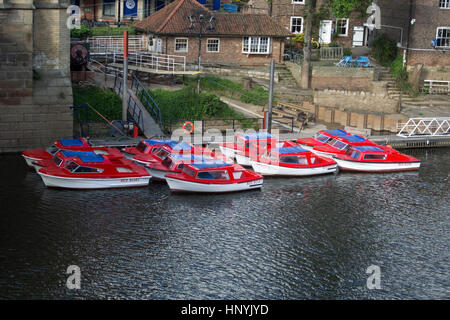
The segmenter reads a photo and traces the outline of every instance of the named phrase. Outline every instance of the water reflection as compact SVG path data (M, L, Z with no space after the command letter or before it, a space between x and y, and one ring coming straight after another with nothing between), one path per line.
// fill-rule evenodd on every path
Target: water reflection
M449 150L442 149L433 151L423 150L414 152L423 162L419 172L384 174L341 174L297 179L267 178L261 191L222 195L172 195L165 184L151 183L148 188L87 191L54 190L45 188L37 175L27 169L23 161L16 155L0 156L0 198L2 205L0 220L0 298L100 298L173 299L201 299L406 298L448 298L449 242ZM82 273L82 289L77 292L65 289L66 267L72 264L80 265ZM382 272L382 290L371 291L366 288L366 268L373 264L380 265Z

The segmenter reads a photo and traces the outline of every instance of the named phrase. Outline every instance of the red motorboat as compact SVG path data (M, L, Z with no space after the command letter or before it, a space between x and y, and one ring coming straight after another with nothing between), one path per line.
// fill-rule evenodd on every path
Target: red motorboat
M263 175L292 176L307 176L331 173L335 172L337 169L337 165L334 160L324 157L318 156L310 151L304 149L298 145L286 146L278 148L267 149L266 151L256 158L252 158L251 163L254 171Z
M136 147L131 147L123 148L122 151L128 159L136 155L143 156L148 155L146 154L151 154L153 149L156 148L163 146L168 146L171 148L179 143L173 140L150 139L148 139L140 141Z
M165 175L168 173L172 173L181 172L185 164L191 164L195 162L201 163L202 162L215 160L213 158L206 156L191 154L168 154L162 161L156 162L151 163L146 166L147 171L151 174L153 180L158 180L165 181Z
M166 180L172 192L190 192L213 193L220 193L241 191L261 188L263 183L263 177L259 174L249 170L246 170L241 166L237 164L232 164L221 161L194 163L184 165L182 172L178 173L170 173L166 174Z
M389 146L352 146L343 154L334 155L334 159L338 164L339 168L343 170L366 172L389 172L404 171L419 170L420 164L420 160L411 156L403 154Z
M235 142L225 142L220 145L220 149L223 154L230 159L236 159L236 163L246 166L251 166L250 160L252 152L258 152L260 146L264 146L271 145L275 146L277 142L275 138L271 134L267 132L257 132L259 133L237 134L235 136ZM250 150L253 149L254 151Z
M334 138L340 137L351 136L351 134L344 130L338 129L334 129L336 130L321 130L312 137L308 138L302 138L297 140L296 142L304 149L312 151L313 148L317 146L323 146L327 144Z
M118 150L113 148L101 147L95 147L91 146L85 138L78 138L76 139L64 139L56 140L53 145L47 148L37 149L33 149L25 150L22 154L23 158L25 159L28 166L33 167L37 170L41 167L36 167L35 162L41 160L51 160L53 156L58 152L62 150L83 151L92 151L98 154L109 155L115 157L123 157L122 153Z
M95 153L91 151L81 151L63 150L56 153L51 161L47 160L41 160L45 166L37 171L40 176L47 187L78 189L96 189L147 186L149 182L150 176L145 169L122 157L113 157L109 158Z
M347 135L345 136L338 136L328 141L324 144L315 146L310 150L318 155L331 158L335 155L339 154L343 154L352 146L376 146L378 145L364 137L356 135Z

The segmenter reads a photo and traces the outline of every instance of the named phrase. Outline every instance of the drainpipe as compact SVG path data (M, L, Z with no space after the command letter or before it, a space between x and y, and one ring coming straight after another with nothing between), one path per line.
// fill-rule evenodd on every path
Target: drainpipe
M409 56L410 39L411 29L412 25L411 25L413 9L413 0L410 0L409 15L408 25L407 36L406 50L406 54ZM404 65L402 66L405 66L406 60L405 58L404 60Z

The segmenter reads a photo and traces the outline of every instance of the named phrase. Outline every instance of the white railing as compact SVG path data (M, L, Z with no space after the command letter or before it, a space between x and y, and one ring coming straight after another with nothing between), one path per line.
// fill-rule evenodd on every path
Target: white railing
M400 126L399 133L398 131L397 136L405 137L420 136L450 136L450 117L437 117L435 118L410 118L407 122Z
M93 54L116 53L123 52L123 36L97 36L86 39L90 46L90 53ZM140 36L130 36L128 40L128 46L129 52L147 51L145 44L144 38Z
M156 53L143 53L139 52L133 53L134 52L128 54L128 62L129 66L134 66L143 71L146 69L150 69L156 71L167 71L175 73L177 71L186 71L186 57L182 56L169 55ZM112 62L114 63L123 62L123 54L114 53L112 57Z
M338 60L342 58L343 56L343 47L321 47L320 50L320 59L323 60Z

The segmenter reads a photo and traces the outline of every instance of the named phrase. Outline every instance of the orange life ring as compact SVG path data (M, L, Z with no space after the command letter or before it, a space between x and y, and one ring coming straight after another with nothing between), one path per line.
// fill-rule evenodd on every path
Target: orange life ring
M183 131L188 134L191 134L194 130L194 126L192 122L191 122L188 121L184 123L182 127ZM190 130L188 131L184 128L188 125L190 125Z

